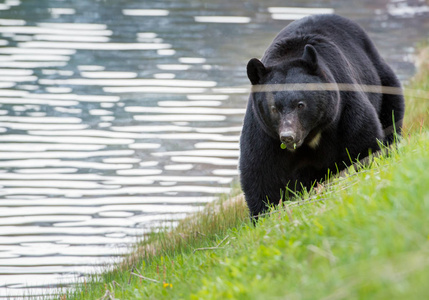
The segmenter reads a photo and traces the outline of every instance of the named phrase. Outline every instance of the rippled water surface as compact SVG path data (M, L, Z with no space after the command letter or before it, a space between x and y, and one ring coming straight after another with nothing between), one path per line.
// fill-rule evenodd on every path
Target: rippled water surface
M173 223L188 214L196 211L219 194L228 192L232 181L237 177L238 142L248 89L245 67L250 58L259 57L278 31L291 21L308 14L335 12L356 20L365 28L403 81L414 73L412 58L415 44L427 35L429 8L420 1L290 1L270 0L264 1L189 0L153 1L118 1L0 0L0 296L21 295L24 287L31 287L33 295L62 283L66 283L129 251L130 245L150 230L168 221Z

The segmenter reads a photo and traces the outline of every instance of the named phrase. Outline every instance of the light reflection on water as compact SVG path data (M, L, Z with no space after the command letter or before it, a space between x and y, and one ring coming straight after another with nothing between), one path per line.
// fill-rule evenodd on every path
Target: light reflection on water
M76 276L93 271L93 266L102 265L128 252L130 244L153 228L157 228L167 221L171 224L197 210L221 193L228 192L232 180L237 177L238 142L248 91L245 66L248 59L262 54L266 46L287 22L307 14L335 11L358 21L365 27L403 80L414 72L409 57L413 45L427 34L426 7L415 8L402 1L376 1L369 7L355 1L296 1L297 8L284 7L281 0L238 2L217 0L209 7L198 1L144 2L108 2L80 1L73 4L51 0L5 0L0 5L0 271L0 296L21 294L24 286L31 286L34 293L44 292L43 288L76 280Z

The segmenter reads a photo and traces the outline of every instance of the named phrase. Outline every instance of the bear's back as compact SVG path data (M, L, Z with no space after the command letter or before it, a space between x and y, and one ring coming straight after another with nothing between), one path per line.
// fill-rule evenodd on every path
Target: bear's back
M276 64L280 59L284 61L298 59L301 55L306 44L312 44L322 56L332 56L332 51L341 53L341 55L348 56L350 52L355 52L350 49L362 51L373 56L374 48L369 38L362 28L357 24L343 17L333 14L324 14L322 15L315 15L309 16L291 23L282 30L274 39L261 60L267 65Z

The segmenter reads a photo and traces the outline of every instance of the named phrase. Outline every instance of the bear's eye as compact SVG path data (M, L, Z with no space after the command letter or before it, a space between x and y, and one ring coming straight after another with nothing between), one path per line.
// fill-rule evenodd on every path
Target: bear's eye
M271 112L274 113L278 113L278 109L274 106L271 106Z
M297 106L299 110L300 109L303 109L305 107L305 103L301 102L299 102Z

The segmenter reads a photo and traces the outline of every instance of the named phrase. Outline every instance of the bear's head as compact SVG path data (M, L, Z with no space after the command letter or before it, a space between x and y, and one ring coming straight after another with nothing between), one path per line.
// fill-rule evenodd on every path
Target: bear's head
M294 151L305 144L313 148L317 147L323 130L335 120L339 109L339 93L332 75L318 56L316 49L312 45L306 44L300 57L296 59L286 61L276 60L279 62L266 67L261 61L255 58L251 59L247 66L247 73L252 85L251 98L253 111L264 131L273 138L284 144L289 151Z

